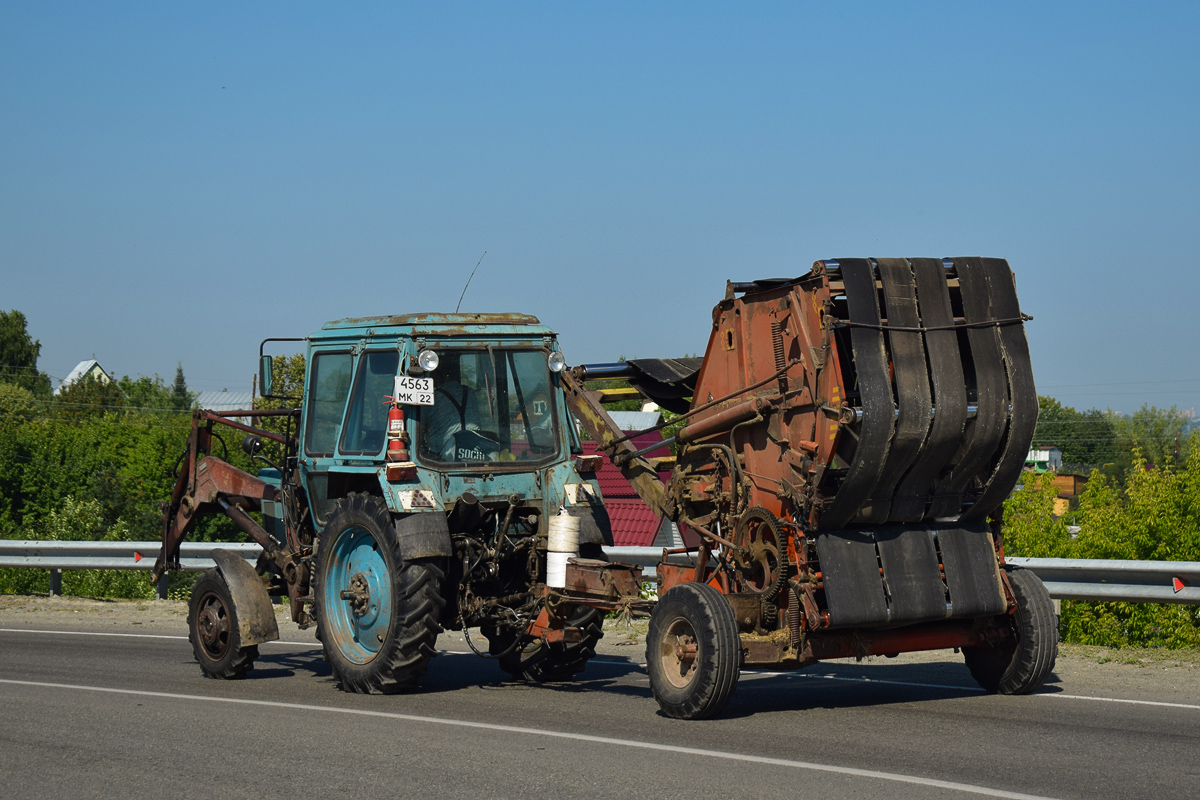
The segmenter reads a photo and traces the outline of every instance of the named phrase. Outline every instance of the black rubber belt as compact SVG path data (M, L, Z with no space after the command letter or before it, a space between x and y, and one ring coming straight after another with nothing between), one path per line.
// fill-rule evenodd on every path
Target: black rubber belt
M940 259L915 258L910 260L915 274L920 313L924 327L944 329L927 331L925 337L932 382L934 416L922 455L902 481L898 492L900 496L919 495L931 496L927 516L932 519L955 517L961 512L961 493L949 490L950 463L961 445L967 406L965 385L957 333L953 330L954 320L944 265Z
M915 522L923 519L926 496L894 495L902 477L910 468L920 452L930 426L931 391L922 332L891 329L887 331L898 406L894 433L884 467L872 498L867 503L872 508L886 506L890 509L886 520L894 522ZM914 275L906 259L876 259L882 283L889 328L905 327L920 328Z
M952 608L951 617L958 619L997 615L1005 612L1006 602L1001 586L993 540L986 524L977 523L961 527L936 527L936 538L944 569L946 585Z
M966 429L970 438L965 451L953 470L948 488L951 493L960 493L977 477L987 481L1008 420L1008 381L997 326L987 325L966 329L976 378L977 412L973 425ZM997 318L993 311L987 273L979 257L952 259L960 284L965 319L967 323L983 323Z
M841 530L819 533L816 537L816 550L824 582L824 592L829 614L829 627L836 628L882 625L888 621L889 611L883 583L879 570L879 558L872 533L864 530Z
M1008 376L1008 385L1011 407L1007 436L998 463L986 483L984 491L972 507L961 516L963 521L984 520L1011 492L1023 468L1033 438L1039 407L1032 373L1031 360L1023 323L1011 323L999 327L998 332ZM998 319L1011 319L1021 317L1012 271L1005 259L983 258L982 263L989 285L993 311Z
M932 532L923 526L888 525L875 530L874 536L888 594L889 624L906 624L944 619L950 614Z
M883 330L866 327L851 327L850 335L861 405L863 413L858 442L848 472L831 503L820 516L819 529L826 530L845 528L873 494L887 456L893 425L894 410ZM848 302L848 314L851 322L879 326L881 322L873 268L866 259L838 259ZM864 509L863 520L875 523L886 521L887 507L880 510Z

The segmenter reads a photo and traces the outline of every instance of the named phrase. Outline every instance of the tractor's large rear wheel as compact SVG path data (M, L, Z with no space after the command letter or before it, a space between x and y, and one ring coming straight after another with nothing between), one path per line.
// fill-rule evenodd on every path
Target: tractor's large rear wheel
M189 640L204 675L211 678L234 679L243 677L252 667L259 654L256 645L242 647L237 614L231 592L225 580L217 569L210 569L202 574L193 586L189 604L188 622Z
M962 648L966 664L977 683L988 692L1003 694L1028 694L1041 687L1054 668L1059 640L1057 621L1052 600L1040 579L1028 570L1010 567L1007 574L1017 603L1017 611L1008 618L1015 636L1008 645L1000 646L982 645Z
M690 582L677 585L664 594L652 612L647 637L647 668L654 696L665 716L683 719L704 719L716 715L726 706L734 691L740 672L741 652L736 620L731 606L720 592L705 584Z
M445 572L432 560L404 560L387 506L381 499L363 494L353 494L337 502L320 534L314 579L314 594L319 635L326 659L344 690L362 693L399 691L416 684L434 653L444 601L439 590Z

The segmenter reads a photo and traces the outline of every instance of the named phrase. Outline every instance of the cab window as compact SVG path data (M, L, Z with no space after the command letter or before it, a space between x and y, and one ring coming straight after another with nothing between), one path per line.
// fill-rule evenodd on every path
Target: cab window
M339 449L342 454L378 454L383 446L386 434L388 408L383 398L392 394L400 354L395 350L366 352L360 357L353 390L343 426Z
M319 353L314 356L309 378L305 449L309 456L329 456L333 454L351 380L352 355L347 353Z
M541 462L559 454L559 434L552 387L544 350L517 351L496 348L489 350L442 351L440 367L433 373L435 405L420 407L419 456L427 462L462 464L528 462Z

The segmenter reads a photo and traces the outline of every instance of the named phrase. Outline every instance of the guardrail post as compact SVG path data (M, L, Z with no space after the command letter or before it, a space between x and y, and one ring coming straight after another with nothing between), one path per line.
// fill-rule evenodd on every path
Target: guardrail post
M50 585L49 594L53 597L57 597L62 595L62 569L50 569Z
M168 600L169 577L165 571L158 581L156 587L158 600Z

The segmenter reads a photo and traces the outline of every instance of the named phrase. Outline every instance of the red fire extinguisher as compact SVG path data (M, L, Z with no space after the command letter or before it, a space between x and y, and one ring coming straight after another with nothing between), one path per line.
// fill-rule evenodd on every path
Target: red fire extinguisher
M407 462L411 459L408 450L408 436L405 426L405 419L403 410L398 403L393 402L388 413L387 446L386 460L393 463L398 462Z

